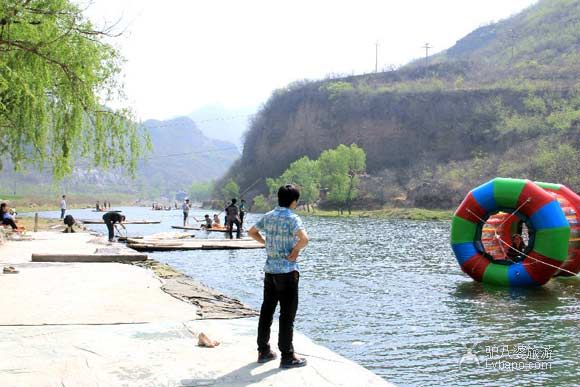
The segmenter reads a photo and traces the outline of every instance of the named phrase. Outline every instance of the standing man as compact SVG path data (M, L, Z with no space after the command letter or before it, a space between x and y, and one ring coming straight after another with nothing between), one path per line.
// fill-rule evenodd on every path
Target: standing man
M106 225L108 230L108 238L109 242L113 242L114 238L114 224L119 223L125 230L125 226L121 223L127 218L122 214L115 212L111 211L104 214L102 218Z
M236 233L237 240L241 238L241 224L239 216L239 211L236 205L237 199L233 198L230 205L225 208L226 218L226 222L227 220L226 226L228 230L230 239L233 239L233 226L235 223L237 228Z
M66 204L66 195L62 195L62 198L60 204L61 213L60 218L62 221L64 218L67 207Z
M189 211L191 207L190 202L188 198L186 198L182 206L183 214L183 227L186 227L186 224L188 224L188 221Z
M278 301L280 305L278 348L281 352L280 368L292 368L305 366L307 362L305 358L297 358L294 353L293 342L293 327L298 305L299 268L297 261L300 252L308 243L308 237L301 220L292 210L296 208L300 194L299 190L293 185L289 184L278 188L278 207L264 215L247 233L251 238L266 245L267 260L264 269L265 273L264 282L264 297L260 313L257 342L258 346L258 362L263 363L276 359L276 353L272 351L269 344L271 324Z
M245 208L246 203L244 199L242 199L239 207L240 215L240 225L243 227L244 218L246 213L246 206Z

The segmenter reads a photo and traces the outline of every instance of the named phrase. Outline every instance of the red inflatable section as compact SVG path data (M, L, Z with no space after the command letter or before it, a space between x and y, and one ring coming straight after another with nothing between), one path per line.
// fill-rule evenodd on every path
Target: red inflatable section
M556 275L565 276L573 276L569 272L578 274L580 271L580 196L565 186L561 185L558 190L553 189L545 186L544 189L556 197L570 225L571 232L569 244L569 253L568 258L561 267L562 270Z

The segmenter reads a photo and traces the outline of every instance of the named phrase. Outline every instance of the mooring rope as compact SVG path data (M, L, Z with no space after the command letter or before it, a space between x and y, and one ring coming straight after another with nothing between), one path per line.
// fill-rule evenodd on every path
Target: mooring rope
M508 220L525 205L531 202L531 197L528 197L528 199L522 203L522 204L506 217L502 223L497 227L499 227L503 226L507 221Z
M496 238L500 241L500 243L507 245L510 249L514 250L520 254L535 261L557 269L564 272L568 273L574 276L578 273L573 272L551 264L546 262L544 262L529 255L524 253L523 251L520 251L509 244L502 239L497 234Z

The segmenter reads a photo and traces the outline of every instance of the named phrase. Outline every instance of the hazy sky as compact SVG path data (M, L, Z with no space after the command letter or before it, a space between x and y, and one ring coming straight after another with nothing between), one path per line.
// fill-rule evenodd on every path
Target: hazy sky
M478 26L505 18L536 2L532 0L333 0L286 1L266 0L93 0L86 13L99 26L122 19L116 31L126 31L122 36L113 40L127 61L124 67L126 92L129 104L141 119L165 119L188 114L202 106L217 103L233 108L258 105L266 101L272 91L299 79L320 79L331 73L360 73L373 71L375 66L375 42L379 42L378 68L406 63L425 54L422 47L427 41L434 47L432 53L446 49ZM76 0L83 6L87 6L86 0Z

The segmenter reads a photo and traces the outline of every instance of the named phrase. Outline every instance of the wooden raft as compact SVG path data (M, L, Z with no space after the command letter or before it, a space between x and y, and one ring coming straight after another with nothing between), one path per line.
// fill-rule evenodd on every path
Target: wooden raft
M250 239L234 239L230 240L202 239L173 239L159 240L143 238L139 239L128 238L127 241L129 248L139 251L162 251L185 250L222 250L245 249L259 249L264 248L264 245Z
M161 222L162 221L142 220L134 220L132 221L124 221L123 223L124 225L131 224L160 224ZM79 219L78 221L83 223L86 224L104 224L104 221L101 219Z

